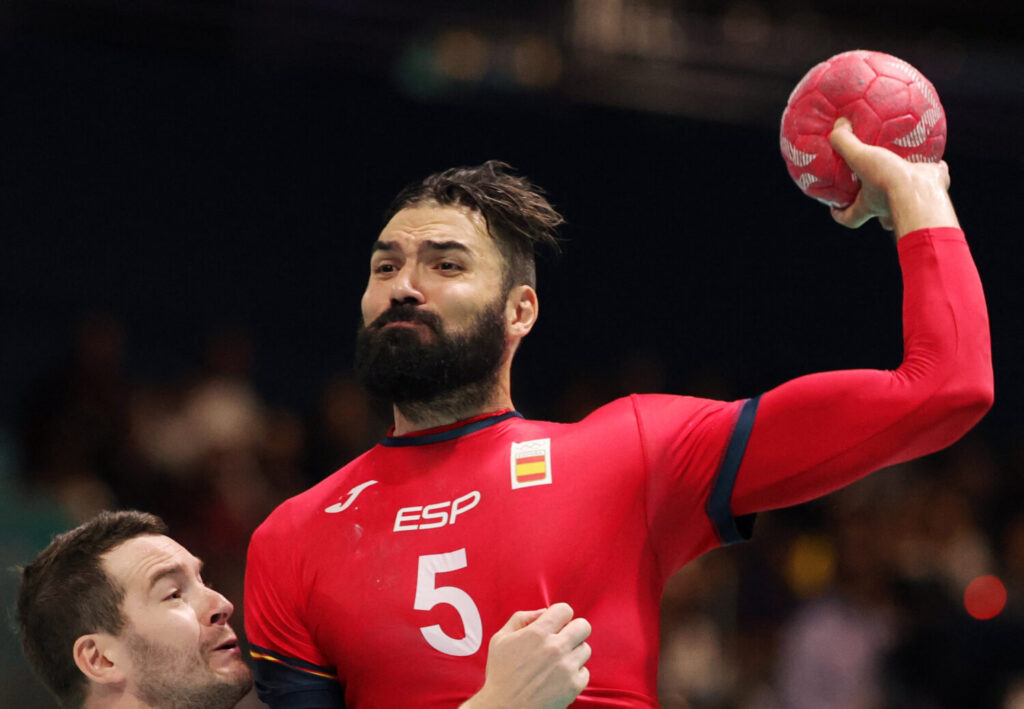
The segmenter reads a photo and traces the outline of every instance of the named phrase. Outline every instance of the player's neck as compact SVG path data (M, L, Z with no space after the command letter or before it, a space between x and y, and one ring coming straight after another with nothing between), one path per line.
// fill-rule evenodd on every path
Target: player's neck
M132 693L124 691L97 692L93 691L83 705L83 709L154 709L151 704L146 703Z
M508 373L504 372L496 379L462 388L425 402L407 402L393 406L394 418L394 435L401 435L447 425L487 413L514 408L511 398Z

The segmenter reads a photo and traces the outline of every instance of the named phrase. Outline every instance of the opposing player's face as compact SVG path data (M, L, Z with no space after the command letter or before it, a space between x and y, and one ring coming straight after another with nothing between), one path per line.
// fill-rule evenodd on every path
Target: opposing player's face
M490 305L502 295L502 257L492 238L488 235L484 218L477 212L461 207L417 206L399 211L383 229L372 251L369 282L362 299L363 324L369 325L394 305L407 304L437 316L445 331L451 334L464 333L471 327L485 305ZM427 324L400 320L386 325L384 329L407 328L416 331L422 339L430 340L434 335Z
M248 692L252 684L251 672L242 657L235 633L228 623L234 607L227 599L204 584L200 574L201 562L175 541L165 536L147 535L127 540L103 556L105 572L125 590L122 610L127 625L117 639L121 649L119 655L125 666L127 690L152 705L173 709L190 707L231 708Z

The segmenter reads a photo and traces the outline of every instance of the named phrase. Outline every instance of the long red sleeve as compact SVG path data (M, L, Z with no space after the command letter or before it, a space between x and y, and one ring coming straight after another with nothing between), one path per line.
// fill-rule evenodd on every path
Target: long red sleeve
M897 370L854 370L820 373L792 380L762 395L733 491L731 510L738 515L797 504L834 491L879 468L934 452L955 442L992 407L993 385L988 319L980 280L962 232L954 227L919 230L903 237L897 244L904 283L904 359Z

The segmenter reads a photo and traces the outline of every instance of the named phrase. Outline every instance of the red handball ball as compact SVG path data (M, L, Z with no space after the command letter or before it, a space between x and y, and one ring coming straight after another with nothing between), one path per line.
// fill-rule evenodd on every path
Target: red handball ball
M910 64L894 56L875 51L855 50L836 55L812 68L792 91L782 116L780 136L780 147L790 175L804 193L828 205L843 208L853 202L860 188L857 178L830 144L828 138L836 120L844 116L851 121L854 133L865 143L882 146L913 162L936 162L941 159L946 141L946 117L934 86Z

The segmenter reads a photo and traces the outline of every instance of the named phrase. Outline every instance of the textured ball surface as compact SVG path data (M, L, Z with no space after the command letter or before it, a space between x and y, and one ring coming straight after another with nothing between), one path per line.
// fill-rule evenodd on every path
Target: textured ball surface
M851 121L854 132L863 142L884 147L911 161L935 162L941 159L946 141L946 116L933 85L909 63L886 53L863 50L855 50L838 54L813 67L792 91L782 117L780 136L780 147L790 175L804 193L828 205L844 208L854 200L860 187L855 175L830 145L828 137L836 120L844 116Z

